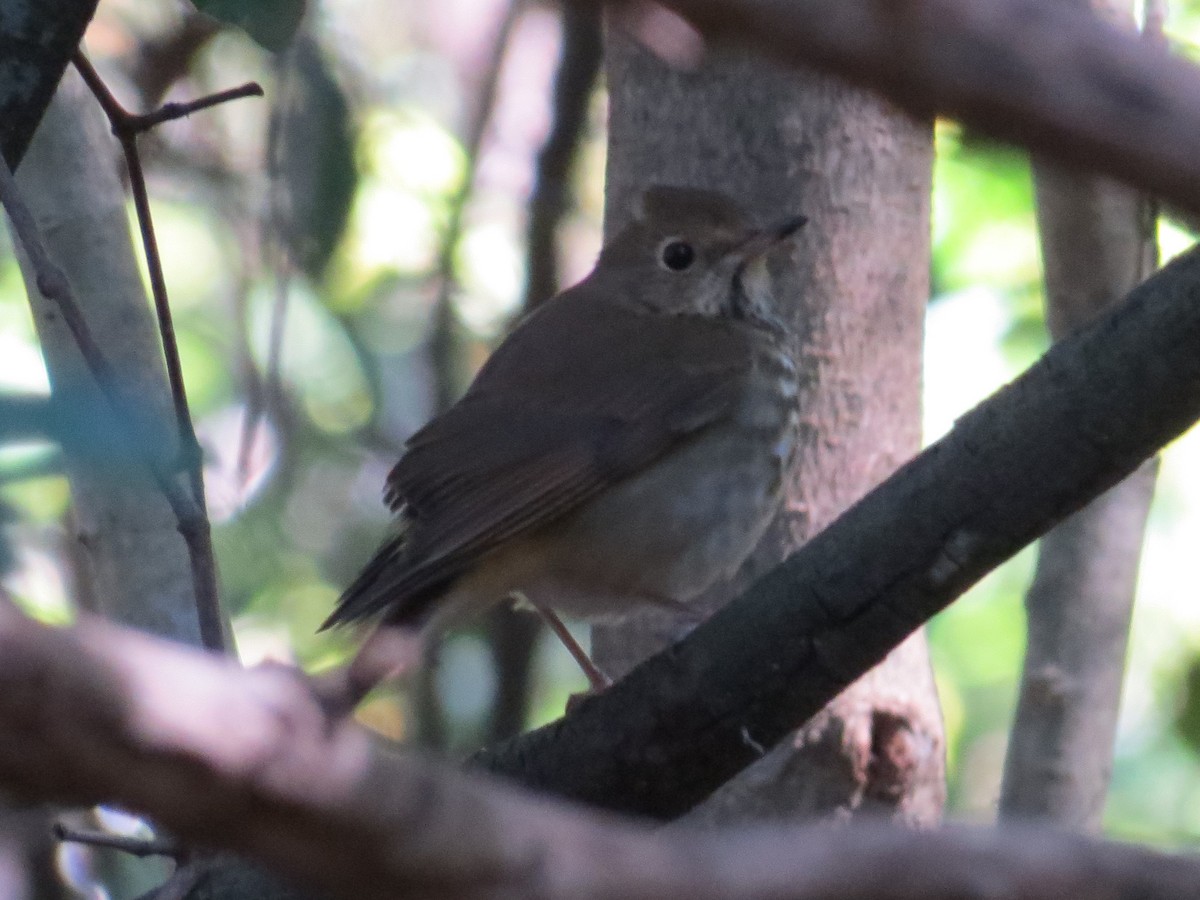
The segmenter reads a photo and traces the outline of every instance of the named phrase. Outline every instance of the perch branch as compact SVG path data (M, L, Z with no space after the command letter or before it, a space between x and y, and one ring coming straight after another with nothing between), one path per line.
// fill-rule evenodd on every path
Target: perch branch
M1200 249L1179 257L1132 292L1112 314L1056 345L1026 373L958 420L952 431L909 462L822 532L675 646L643 663L610 689L586 700L564 719L475 756L476 765L557 794L619 811L669 819L691 808L823 707L916 629L999 563L1118 481L1200 418Z

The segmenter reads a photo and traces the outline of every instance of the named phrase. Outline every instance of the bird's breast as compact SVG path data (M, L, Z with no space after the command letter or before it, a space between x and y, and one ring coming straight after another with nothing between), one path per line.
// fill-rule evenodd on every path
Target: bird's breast
M797 371L785 349L772 347L757 353L731 416L682 443L645 470L614 485L576 511L532 538L537 547L539 574L555 595L550 602L570 614L591 619L624 615L643 603L688 601L725 575L731 574L750 555L778 509L784 477L796 442Z

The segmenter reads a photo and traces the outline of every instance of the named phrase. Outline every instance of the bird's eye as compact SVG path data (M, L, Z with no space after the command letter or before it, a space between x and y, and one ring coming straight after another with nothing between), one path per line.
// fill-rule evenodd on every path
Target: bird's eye
M695 251L690 243L680 240L670 240L662 247L661 254L662 263L669 269L675 271L683 271L691 266L695 258Z

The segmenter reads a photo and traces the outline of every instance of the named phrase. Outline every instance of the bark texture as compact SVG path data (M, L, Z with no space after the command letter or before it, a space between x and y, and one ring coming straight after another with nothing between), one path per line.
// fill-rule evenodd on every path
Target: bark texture
M97 0L0 0L0 96L0 154L14 171L21 161L40 118L54 95L55 89L97 6Z
M101 112L74 72L69 72L39 127L17 179L53 260L64 270L90 327L118 373L127 396L137 398L147 439L158 459L171 460L177 444L171 402L157 332L133 250L123 190L116 168L115 147ZM63 431L62 441L75 511L76 539L89 565L94 594L104 614L125 624L188 643L201 644L187 551L171 510L144 464L131 457L121 427L96 383L56 305L40 295L36 275L24 258L21 264Z
M780 518L738 578L713 590L702 602L711 611L820 530L919 449L921 347L928 278L932 124L913 120L871 95L813 73L784 71L765 61L734 51L713 54L692 72L670 68L615 27L610 30L608 61L610 116L606 230L623 227L637 197L651 183L712 187L736 197L764 224L797 211L810 217L789 260L776 271L776 293L795 338L793 350L800 372L801 438ZM855 685L790 741L715 798L700 815L712 822L793 815L816 816L870 809L911 822L935 823L941 813L943 769L941 721L922 634L884 661L881 671ZM655 616L610 630L597 630L595 645L601 666L622 673L672 636L673 624Z
M1111 771L1121 685L1143 539L1157 473L1154 460L1048 533L1040 545L1035 579L1026 597L1028 641L1017 712L1009 743L1000 801L1000 814L1005 817L1037 817L1071 827L1099 830ZM1111 308L1153 271L1157 261L1154 206L1146 196L1120 183L1034 157L1033 168L1045 274L1047 324L1055 340L1077 331ZM1125 29L1134 29L1132 2L1093 2L1096 12ZM1059 0L1086 9L1088 0Z

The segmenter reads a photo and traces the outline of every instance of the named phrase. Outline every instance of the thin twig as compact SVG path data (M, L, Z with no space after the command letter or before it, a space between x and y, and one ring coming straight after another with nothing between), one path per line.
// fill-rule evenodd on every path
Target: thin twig
M292 268L287 250L278 246L274 255L276 262L274 268L275 292L270 316L267 354L259 389L250 395L242 425L236 467L236 482L239 495L244 491L249 481L253 450L258 440L264 415L271 409L276 408L282 390L281 365L287 311L289 303Z
M240 86L222 91L184 103L173 102L167 103L151 113L143 114L128 114L129 130L139 134L165 122L176 120L236 99L265 96L261 86L254 82L249 82Z
M510 0L498 25L492 44L492 52L481 81L479 97L464 140L465 158L463 177L450 201L446 226L442 236L435 274L437 292L434 307L434 340L431 350L435 358L436 389L435 408L439 412L447 408L456 399L457 387L455 378L450 376L454 318L450 300L456 281L454 270L455 255L461 236L465 212L473 192L484 134L492 116L498 94L499 78L511 39L523 8L523 0Z
M465 160L462 178L450 201L447 222L442 235L434 277L437 290L433 310L432 335L429 348L434 378L433 412L443 412L456 400L459 386L455 334L455 315L450 301L455 285L455 254L460 241L465 213L474 189L483 139L494 110L499 90L499 78L511 39L523 8L523 0L510 0L497 26L489 59L481 80L478 99L464 138ZM415 691L419 742L427 746L444 746L445 736L433 677L417 678ZM435 666L436 644L430 641L422 668L427 676Z
M149 838L120 835L99 831L73 828L59 821L52 825L52 835L58 841L117 850L141 858L152 856L162 856L178 859L183 851L179 844L172 840L155 837Z
M125 110L81 51L76 51L72 61L105 113L124 153L157 315L178 433L180 464L188 477L198 516L180 520L179 525L192 557L194 584L202 642L211 650L224 650L225 641L204 491L202 452L191 417L166 284L152 217L144 173L137 147L137 136L155 126L234 99L262 95L262 88L253 82L187 103L170 103L149 114L134 114ZM197 566L202 558L208 572L197 578Z
M1168 14L1168 0L1144 0L1142 32L1144 38L1153 44L1166 48L1168 44L1165 31L1166 21Z
M148 438L150 432L137 404L127 397L120 386L119 376L92 333L81 311L70 284L62 270L49 256L32 213L22 197L13 175L6 163L0 166L0 203L5 207L14 231L34 270L37 288L44 297L57 305L88 367L121 426L119 434L128 445L131 455L143 462L172 510L187 547L194 590L197 597L200 632L205 648L223 650L224 636L219 610L216 604L217 589L210 528L207 518L191 492L184 490L177 482L173 473L154 453L155 442ZM212 598L208 606L199 602L202 597Z
M555 77L552 126L537 160L534 188L529 203L529 222L527 232L527 276L524 302L525 312L555 295L559 287L556 238L559 227L568 207L569 177L577 155L602 58L602 33L599 9L569 3L562 11L562 46L560 63Z
M537 158L534 186L528 205L526 280L522 312L528 312L555 294L560 287L557 260L559 227L571 203L570 176L576 160L602 58L602 33L599 9L568 3L562 8L560 60L555 74L552 126ZM540 627L539 619L502 605L488 618L486 630L497 675L497 688L487 726L488 744L510 736L523 729L528 716L532 660Z
M196 501L203 512L205 507L202 479L202 454L191 417L165 281L150 208L144 173L135 141L141 130L135 126L135 117L123 108L81 51L77 51L73 59L74 64L102 108L124 152L158 320L178 430L181 461L188 474Z
M234 100L254 96L265 96L262 87L254 81L183 103L170 102L149 113L141 114L131 113L121 105L82 51L77 51L73 58L73 62L105 113L114 134L120 139L130 136L135 137L163 123L186 117L194 113Z
M252 451L258 439L261 421L265 413L279 405L281 386L281 367L283 340L293 267L288 244L284 237L282 158L282 121L294 67L294 53L288 51L280 55L277 65L277 82L276 99L269 117L266 154L268 183L268 201L258 244L264 254L270 254L275 284L275 292L270 319L267 355L263 377L258 380L258 389L249 395L241 432L236 469L236 483L240 495L248 482Z

